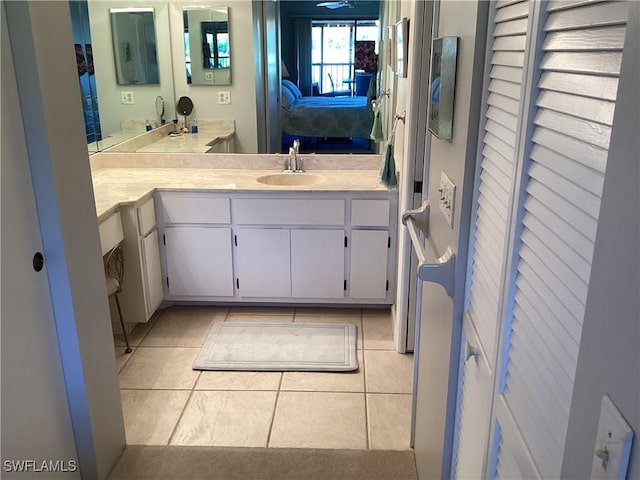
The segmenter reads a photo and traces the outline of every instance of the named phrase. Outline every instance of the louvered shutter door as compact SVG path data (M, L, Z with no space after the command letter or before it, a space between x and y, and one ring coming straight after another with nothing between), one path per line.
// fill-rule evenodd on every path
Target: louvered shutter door
M529 9L529 0L521 1L497 1L495 9L488 84L486 96L484 132L481 136L482 146L475 217L472 260L470 272L470 285L467 302L467 313L475 327L482 347L491 366L495 355L496 331L498 319L508 226L510 213L509 209L513 192L513 182L520 113L523 94L522 82Z
M551 1L547 5L539 80L529 162L526 172L526 187L520 201L522 207L521 232L517 246L515 291L509 316L510 334L506 336L508 347L502 389L505 408L499 421L502 425L515 423L542 478L558 478L560 474L587 293L622 52L628 5L616 2ZM517 443L501 441L498 454L497 476L517 475Z
M470 345L480 348L478 358L466 362L462 357L458 393L453 466L454 478L480 478L483 474L483 461L490 424L490 409L492 394L492 370L495 356L496 340L504 261L506 256L507 227L509 223L517 142L519 134L523 92L522 81L530 4L528 0L496 1L492 14L491 36L488 45L488 77L485 83L485 122L483 127L477 184L472 260L469 274L470 282L464 326L472 338ZM463 339L462 352L466 348Z

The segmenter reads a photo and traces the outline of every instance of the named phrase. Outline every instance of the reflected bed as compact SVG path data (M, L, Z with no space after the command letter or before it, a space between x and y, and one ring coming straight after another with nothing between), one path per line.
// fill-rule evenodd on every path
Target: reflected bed
M359 137L368 138L371 132L373 120L373 111L368 98L364 96L336 97L315 96L303 97L294 85L295 91L289 86L293 83L284 80L282 90L282 129L285 134L309 137Z

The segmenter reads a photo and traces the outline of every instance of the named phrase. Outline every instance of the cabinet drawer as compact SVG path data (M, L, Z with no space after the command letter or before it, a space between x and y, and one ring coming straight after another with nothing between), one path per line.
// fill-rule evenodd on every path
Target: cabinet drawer
M344 200L318 200L296 199L238 199L233 201L234 217L235 222L239 224L270 225L344 225Z
M353 200L351 210L351 226L373 226L386 227L389 225L390 209L390 202L387 200Z
M164 223L171 224L226 224L230 223L230 203L228 198L211 197L205 194L173 193L166 193L161 196Z
M137 213L138 227L140 235L144 236L155 227L156 223L155 207L153 198L151 198L137 208Z
M103 256L124 239L122 223L120 212L116 212L101 223L99 225L99 233L101 245L101 250Z

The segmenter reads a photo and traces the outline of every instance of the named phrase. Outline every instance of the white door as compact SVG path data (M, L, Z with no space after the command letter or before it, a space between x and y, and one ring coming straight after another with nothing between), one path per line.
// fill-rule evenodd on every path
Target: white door
M559 478L561 472L579 350L604 178L629 6L628 2L607 2L588 4L569 2L545 2L540 4L540 17L545 21L532 55L539 53L539 77L532 103L537 107L528 129L522 175L523 185L515 202L519 214L515 224L517 235L511 247L512 278L504 292L507 296L502 345L503 356L495 410L497 439L490 464L496 464L495 475L501 478L531 476L531 471L541 478Z
M242 297L267 297L284 298L291 297L290 248L290 229L243 228L238 230L236 235L238 272L236 277L238 292Z
M144 284L147 302L147 318L149 318L163 300L163 286L160 259L160 253L158 239L158 231L154 230L142 240L142 253L144 261Z
M291 229L291 288L293 297L306 298L344 298L345 262L345 230L325 230Z
M78 460L69 410L47 273L47 256L43 268L38 272L31 266L35 252L43 252L41 236L24 136L23 125L3 3L2 8L2 77L1 82L2 136L1 155L2 160L1 193L2 214L1 229L2 300L1 307L2 328L1 343L2 385L2 456L3 460ZM80 471L75 471L58 478L80 478Z
M456 420L456 426L454 433L458 448L454 451L452 477L462 479L479 479L483 477L484 462L486 454L489 429L489 418L492 394L492 371L486 356L482 348L472 322L466 316L463 325L458 385L458 400Z
M389 232L385 230L352 230L351 234L350 257L350 281L348 286L350 298L358 299L384 299L387 295L387 262L389 251Z
M232 253L231 244L231 228L176 227L165 228L164 233L165 237L168 281L168 291L171 296L234 296L233 284Z
M488 40L483 93L483 117L479 141L472 220L474 226L469 249L468 288L466 294L463 337L474 338L471 343L478 349L477 368L469 369L470 360L461 365L456 418L459 429L455 440L452 469L456 478L479 478L483 476L490 428L491 402L493 395L493 375L496 369L497 341L508 244L519 138L527 120L521 117L525 106L525 51L534 3L525 0L509 4L495 3L490 12L491 35ZM463 354L467 344L463 341Z

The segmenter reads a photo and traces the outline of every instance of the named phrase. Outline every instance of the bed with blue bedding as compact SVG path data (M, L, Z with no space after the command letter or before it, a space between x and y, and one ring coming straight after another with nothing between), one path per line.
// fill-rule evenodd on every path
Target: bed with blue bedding
M320 96L303 97L295 85L285 80L282 89L282 129L285 134L309 137L359 137L368 138L371 132L373 119L373 111L367 96L354 96L342 97ZM294 92L290 85L293 85Z

